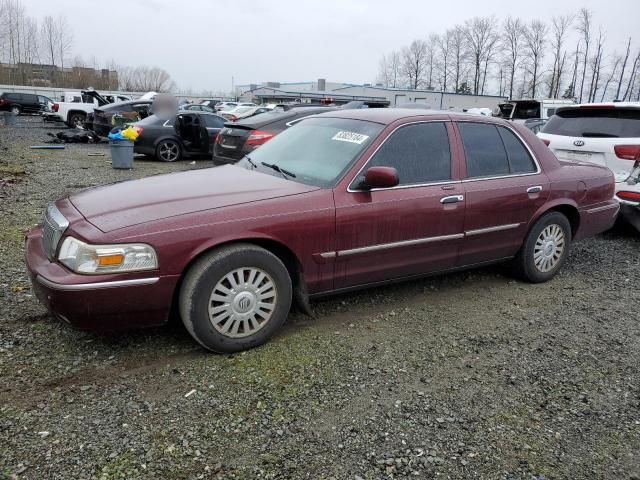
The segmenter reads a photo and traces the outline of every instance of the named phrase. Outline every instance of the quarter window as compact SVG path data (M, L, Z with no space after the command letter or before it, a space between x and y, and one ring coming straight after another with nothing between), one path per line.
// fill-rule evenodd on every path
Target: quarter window
M514 174L527 173L532 173L536 171L536 167L530 155L520 140L512 132L507 129L499 126L498 129L508 156L510 168L510 173Z
M445 124L441 122L432 123L422 123L401 127L384 143L371 160L370 166L386 166L396 168L399 178L399 185L408 185L451 180L451 158L448 134Z

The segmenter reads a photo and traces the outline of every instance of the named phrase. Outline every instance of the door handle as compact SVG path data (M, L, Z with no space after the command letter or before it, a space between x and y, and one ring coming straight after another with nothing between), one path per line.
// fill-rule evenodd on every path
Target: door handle
M454 195L452 196L447 196L440 199L440 204L445 204L456 203L464 201L464 196L462 195Z
M527 189L527 193L530 194L538 193L542 192L543 188L542 186L538 185L539 186L534 186L530 187Z

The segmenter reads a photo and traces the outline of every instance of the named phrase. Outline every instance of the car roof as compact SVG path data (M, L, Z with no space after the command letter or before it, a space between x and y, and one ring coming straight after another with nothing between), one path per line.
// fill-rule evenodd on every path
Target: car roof
M453 112L427 109L383 108L374 108L372 109L334 110L335 111L320 114L321 117L330 117L369 121L387 125L403 119L431 117L435 119L445 120L449 119L456 120L475 120L490 123L504 124L509 123L500 119L477 114Z

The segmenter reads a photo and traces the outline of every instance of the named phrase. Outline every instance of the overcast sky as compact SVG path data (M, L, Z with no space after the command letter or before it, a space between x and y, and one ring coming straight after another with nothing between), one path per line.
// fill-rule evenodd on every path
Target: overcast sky
M527 21L536 18L549 21L555 15L575 13L583 6L593 11L595 31L600 24L607 33L606 53L623 50L628 37L635 35L634 44L639 47L640 0L455 0L432 2L420 0L166 0L24 0L29 15L36 16L66 14L74 32L74 51L87 59L94 55L101 64L111 59L126 65L156 65L167 69L180 89L209 90L230 90L233 75L236 85L268 81L310 81L321 77L331 81L362 83L375 81L380 56L417 38L426 38L431 32L439 33L474 16L495 15L501 19L511 14Z

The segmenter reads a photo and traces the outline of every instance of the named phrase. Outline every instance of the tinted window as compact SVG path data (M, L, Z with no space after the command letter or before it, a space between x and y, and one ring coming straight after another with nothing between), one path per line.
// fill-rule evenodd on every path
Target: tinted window
M222 128L224 125L225 121L226 120L222 118L215 115L201 115L204 120L207 127L212 128Z
M531 173L536 171L536 167L530 155L520 140L512 132L505 128L497 127L507 153L510 169L510 173Z
M509 174L510 170L507 155L500 135L497 129L494 125L475 123L458 123L459 129L462 136L465 151L468 177L478 177L502 175Z
M640 138L640 109L620 108L601 109L593 108L572 108L559 112L551 118L542 130L543 133L566 136L583 137Z
M394 167L398 172L400 185L427 183L451 179L451 160L448 136L445 123L424 123L405 126L393 133L391 137L385 141L370 162L370 166L387 166Z

